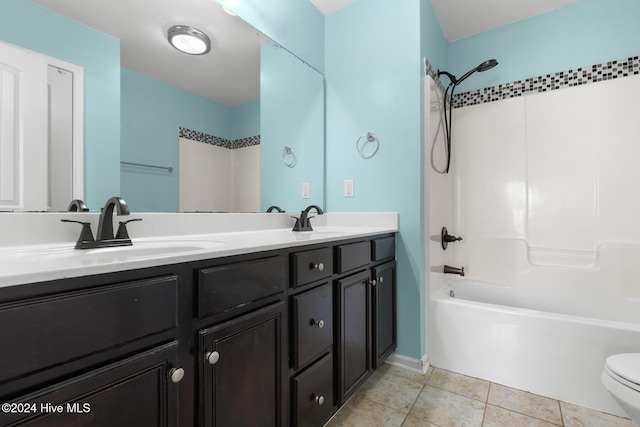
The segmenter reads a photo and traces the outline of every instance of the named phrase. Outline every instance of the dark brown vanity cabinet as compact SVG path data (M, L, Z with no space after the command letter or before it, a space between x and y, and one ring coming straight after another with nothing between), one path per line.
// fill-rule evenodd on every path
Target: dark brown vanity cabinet
M321 427L395 348L395 235L378 236L246 254L0 288L0 337L3 341L0 356L0 403L9 403L8 410L0 412L0 426L212 426Z
M333 247L322 247L310 250L291 253L291 286L289 299L290 331L290 403L291 407L290 426L323 426L335 412L334 393L334 365L333 360L334 324L334 299L331 278L333 274Z
M336 288L338 294L337 298L338 318L337 342L338 366L338 391L339 403L343 404L367 378L372 371L371 342L371 283L370 272L366 270L360 273L338 280Z
M284 295L288 280L286 256L282 254L256 255L248 259L244 258L236 262L226 262L200 269L198 273L198 318L203 325L211 325L200 330L199 335L198 357L200 409L199 424L207 427L258 426L273 427L286 425L286 415L288 389L287 384L286 317L287 309Z
M220 427L243 426L282 426L286 421L286 357L283 333L283 324L286 314L286 304L282 302L200 332L201 349L200 362L202 393L201 412L201 425Z
M291 298L292 320L292 360L294 369L298 369L304 366L325 352L330 351L333 344L333 295L331 283L327 283L303 293L295 295Z
M328 353L307 369L303 370L292 378L292 386L291 390L292 400L292 421L290 425L300 427L314 427L323 426L335 412L335 407L333 403L334 375L334 368L333 353Z
M109 275L98 278L74 279L2 289L0 300L0 320L3 344L0 360L5 368L0 375L0 402L5 403L0 418L0 426L104 426L125 425L148 426L172 426L178 423L178 387L184 376L176 338L178 322L178 290L180 281L177 275L158 272L157 276L135 280L126 280L126 275Z
M397 342L396 335L396 294L395 271L395 261L390 261L373 268L372 289L372 322L373 332L372 336L373 354L373 368L377 369L392 352L395 351Z
M397 343L396 326L397 321L396 306L396 275L395 252L395 236L388 236L371 240L371 259L374 266L372 270L372 298L373 356L373 366L375 370L396 348Z
M171 378L179 382L183 373L174 367L178 364L178 342L172 342L122 360L41 389L33 393L14 398L9 404L9 412L0 411L0 425L5 426L55 427L80 426L102 427L125 426L153 427L177 425L178 393L177 386Z
M339 406L343 404L369 376L396 348L396 310L395 255L395 235L381 238L337 246L335 256L339 275L336 281L336 316L337 392Z

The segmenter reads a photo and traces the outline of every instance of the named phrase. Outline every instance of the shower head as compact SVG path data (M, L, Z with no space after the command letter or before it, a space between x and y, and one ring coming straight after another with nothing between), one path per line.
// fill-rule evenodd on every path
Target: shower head
M477 71L479 72L483 72L488 70L494 67L498 64L497 60L493 59L491 59L482 63L477 67Z
M497 60L493 59L485 61L473 69L464 74L459 80L455 76L445 71L438 71L438 77L443 74L447 76L451 81L450 85L457 85L474 73L477 72L483 72L488 70L494 67L498 64Z
M449 87L447 87L443 96L443 103L445 106L444 110L445 128L447 163L444 173L448 173L449 171L451 159L451 120L453 104L453 96L456 86L459 84L475 72L484 72L494 67L499 64L496 59L491 59L481 63L481 64L467 72L459 79L447 72L438 70L436 75L439 77L444 74L450 79ZM449 93L449 89L451 89L449 100L447 100L447 94ZM449 103L448 109L449 113L447 116L447 110L446 106L447 102Z

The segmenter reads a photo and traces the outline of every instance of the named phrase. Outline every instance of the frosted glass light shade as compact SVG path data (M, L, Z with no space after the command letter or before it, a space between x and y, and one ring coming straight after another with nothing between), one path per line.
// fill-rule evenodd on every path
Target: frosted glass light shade
M168 29L167 36L169 43L175 48L185 53L193 55L201 55L210 51L210 39L205 33L193 27L182 25L176 25Z

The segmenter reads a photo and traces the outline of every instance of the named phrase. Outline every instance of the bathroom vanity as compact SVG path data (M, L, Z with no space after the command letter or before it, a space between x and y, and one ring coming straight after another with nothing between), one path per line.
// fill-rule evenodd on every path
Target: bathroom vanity
M117 255L111 263L87 263L87 273L95 267L99 274L58 273L54 279L0 287L0 321L4 345L0 357L4 368L0 373L0 425L58 426L75 425L108 426L322 426L395 348L395 230L383 228L364 232L310 233L290 237L290 230L262 231L240 237L258 242L241 250L232 240L233 233L209 236L227 242L222 248L177 257L163 256L140 268ZM275 244L277 232L287 236Z

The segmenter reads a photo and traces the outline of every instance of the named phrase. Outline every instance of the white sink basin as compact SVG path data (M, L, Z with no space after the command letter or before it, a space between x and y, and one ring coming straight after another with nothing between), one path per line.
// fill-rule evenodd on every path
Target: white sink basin
M72 246L29 248L2 254L3 258L11 258L17 262L42 263L98 264L117 261L152 259L174 256L189 253L194 253L225 247L225 242L206 240L188 240L184 241L176 240L153 240L151 241L134 241L133 245L88 249L76 249Z

